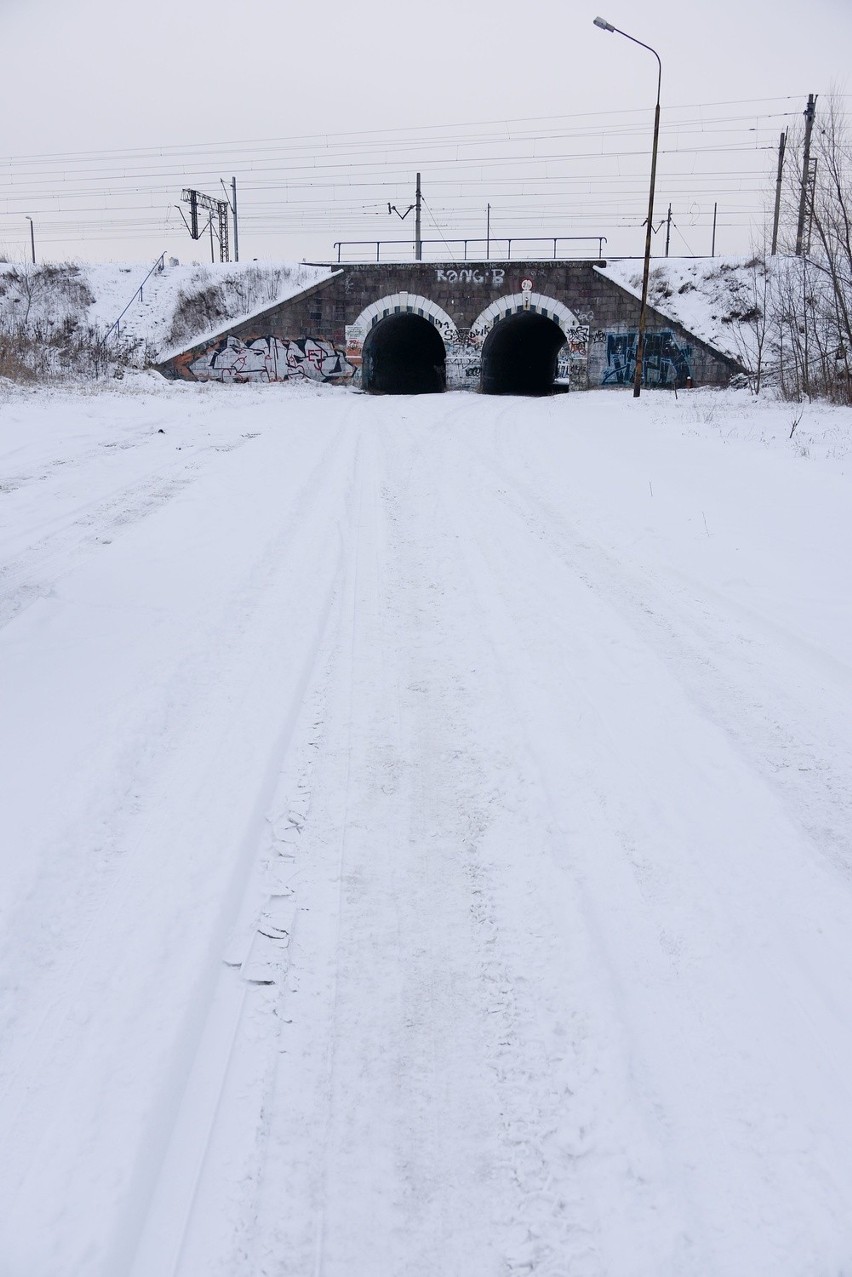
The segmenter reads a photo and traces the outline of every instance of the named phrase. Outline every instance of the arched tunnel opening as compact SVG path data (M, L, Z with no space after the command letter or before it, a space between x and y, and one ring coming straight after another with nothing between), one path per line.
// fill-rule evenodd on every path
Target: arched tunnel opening
M496 323L483 344L481 362L480 391L487 394L542 395L553 393L557 374L558 353L565 342L565 335L554 320L533 311L522 311L507 316Z
M362 352L362 387L369 392L389 394L418 394L443 392L446 388L446 351L442 337L433 324L421 316L410 313L400 313L386 316L375 324L365 339Z

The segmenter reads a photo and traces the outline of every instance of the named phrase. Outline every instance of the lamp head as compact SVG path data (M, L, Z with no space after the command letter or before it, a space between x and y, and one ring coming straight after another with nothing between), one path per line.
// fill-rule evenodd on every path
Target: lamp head
M598 16L594 18L593 22L597 27L610 32L615 32L615 28L603 18Z

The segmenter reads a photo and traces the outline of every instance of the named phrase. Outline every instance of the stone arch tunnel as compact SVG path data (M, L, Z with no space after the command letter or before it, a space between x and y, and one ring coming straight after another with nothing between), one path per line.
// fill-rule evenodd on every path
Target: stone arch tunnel
M485 338L482 348L479 387L485 394L545 395L553 392L556 384L558 355L565 342L565 334L553 319L531 311L522 311L499 319Z
M165 357L158 366L165 376L239 383L303 379L342 385L361 382L365 389L388 394L416 394L463 388L495 394L545 394L567 375L571 389L632 385L637 349L638 296L606 275L604 261L529 261L469 264L419 262L323 266L326 276L295 295L243 317ZM645 386L726 385L741 366L651 306L643 367Z
M386 394L418 394L440 392L446 390L446 350L444 341L434 324L421 315L402 311L382 317L367 333L362 348L362 388L367 391Z
M404 312L383 317L368 332L362 347L362 388L368 392L386 394L418 394L443 392L447 387L445 343L434 324L419 315ZM540 314L522 312L501 318L486 336L481 351L480 373L475 385L485 394L545 395L553 392L556 383L558 354L565 342L565 336L555 321Z

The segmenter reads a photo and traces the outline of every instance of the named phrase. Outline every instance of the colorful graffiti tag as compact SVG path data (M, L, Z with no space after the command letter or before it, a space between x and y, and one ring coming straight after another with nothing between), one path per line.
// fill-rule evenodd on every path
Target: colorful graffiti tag
M658 332L647 332L645 337L643 385L657 387L684 387L692 376L692 347L678 342L671 329ZM601 381L602 385L625 385L633 383L636 365L637 331L619 333L607 332L606 337L606 362Z
M363 343L371 327L360 316L357 323L345 326L346 346L317 338L283 339L270 334L245 337L223 336L204 348L187 351L173 360L174 375L192 380L234 383L282 381L300 379L337 384L360 384ZM570 325L560 324L565 340L557 354L556 381L563 387L569 383L574 390L586 389L590 383L605 386L621 386L633 383L636 358L637 330L593 329L576 321ZM428 318L443 339L446 352L446 381L449 389L479 388L483 343L496 324L517 314L518 306L495 303L483 315L489 322L459 329L429 302L423 304L430 307ZM694 380L692 345L670 328L645 334L644 383L650 387L684 387ZM501 359L521 357L517 351L501 348Z
M295 340L285 340L272 336L258 336L245 341L229 335L208 348L188 365L188 371L195 379L238 383L264 381L281 381L300 377L322 382L341 382L351 378L355 370L342 353L329 342L309 337Z

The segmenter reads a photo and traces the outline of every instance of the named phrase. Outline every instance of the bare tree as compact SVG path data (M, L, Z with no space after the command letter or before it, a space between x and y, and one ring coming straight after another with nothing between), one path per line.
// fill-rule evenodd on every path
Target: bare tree
M782 363L780 378L783 392L797 398L815 395L852 403L852 383L849 372L852 343L852 145L848 123L839 96L831 93L818 108L811 141L811 161L805 183L805 255L786 260L772 323ZM802 184L802 152L800 131L793 133L786 192L783 242L791 255Z
M766 360L771 344L772 317L776 309L776 279L772 268L773 260L768 251L768 239L766 233L760 241L753 241L751 255L742 272L737 275L736 294L732 299L732 309L723 322L731 323L733 340L742 365L748 370L751 388L755 394L759 394L763 383Z
M29 322L31 312L33 305L46 290L48 280L46 274L42 268L32 263L26 263L15 268L6 276L14 286L21 300L25 303L23 314L18 317L22 328L26 329Z

